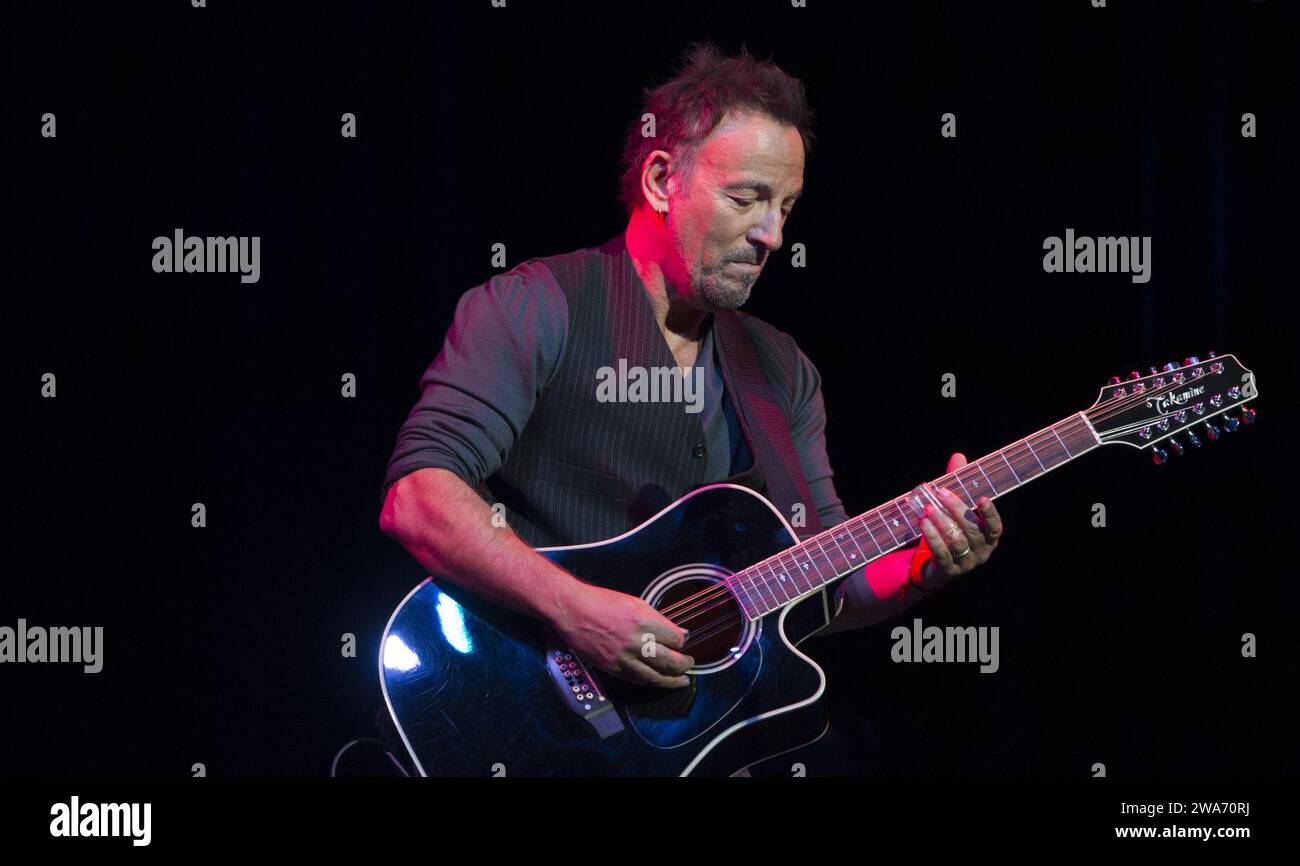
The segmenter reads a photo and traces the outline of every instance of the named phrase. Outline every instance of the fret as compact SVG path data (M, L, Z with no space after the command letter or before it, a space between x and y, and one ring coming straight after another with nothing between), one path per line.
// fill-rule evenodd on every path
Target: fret
M1004 450L997 451L998 455L1002 457L1003 461L1011 472L1018 484L1023 482L1018 474L1007 458Z
M797 592L792 594L788 585L789 579L776 574L771 564L767 562L766 567L769 574L776 584L786 596L786 601L789 601L801 594Z
M1077 425L1073 438L1077 445L1081 445L1080 454L1100 444L1100 440L1096 436L1090 424L1081 415L1072 421Z
M756 570L750 569L746 569L743 573L747 574L754 586L759 601L765 611L772 609L769 603L770 588L766 587L766 581L760 582L761 574ZM767 594L763 590L767 589Z
M1069 459L1068 450L1063 450L1063 446L1059 446L1057 442L1044 436L1044 441L1040 443L1034 443L1031 438L1027 444L1035 453L1045 471L1054 468ZM1044 464L1044 457L1047 459Z
M970 504L973 507L975 503L975 497L972 496L964 481L960 478L960 468L954 472L953 475L956 479Z
M993 491L996 496L1000 493L997 488L993 483L984 469L982 464L982 460L975 462L976 466L984 477L985 481Z
M951 475L957 484L957 488L953 487L951 482L945 483L939 483L935 486L950 492L965 504L973 507L973 500L971 500L965 486L955 472Z
M1047 472L1046 468L1038 457L1028 440L1024 440L1021 444L1030 454L1038 464L1039 467L1043 472Z
M1080 435L1086 434L1086 441L1089 448L1101 443L1086 415L1083 411L1075 416L1073 420L1080 424Z
M886 552L876 537L874 530L863 519L859 518L858 522L862 524L863 527L871 538L882 556Z
M767 564L767 571L771 572L772 578L785 594L790 598L798 598L803 594L800 590L800 586L793 581L788 574L780 570L780 562L771 562Z
M810 580L805 587L800 585L799 579L803 574L796 557L788 550L778 555L776 559L783 572L794 585L800 596L811 590L812 584Z
M854 561L857 565L863 565L867 560L866 554L862 550L853 535L851 525L844 532L853 543L857 551L857 554L850 554L850 559ZM857 558L861 557L860 562Z
M850 565L856 555L851 556L846 552L836 536L834 532L831 533L831 539L839 553L844 559L844 563L846 567ZM840 569L836 566L835 571L838 573Z
M885 518L882 508L878 508L876 511L881 517L882 521L884 521L886 529L889 531L896 545L901 545L897 535L890 526L887 518Z
M1056 437L1058 442L1059 442L1066 453L1067 457L1071 458L1074 456L1064 441L1056 430L1055 425L1054 427L1049 428Z
M739 602L747 617L753 619L762 615L765 611L760 610L758 606L753 604L748 592L743 585L743 580L734 580L743 574L743 570L727 578L725 582Z
M909 515L912 511L905 497L900 505L899 499L889 502L897 516L890 518L890 528L899 535L899 546L907 544L911 539L912 526Z
M790 558L795 566L794 572L797 578L802 578L807 584L806 588L803 588L803 593L812 591L816 585L813 580L809 578L808 571L812 564L811 558L805 555L806 562L800 562L799 557L792 553Z
M743 591L746 599L753 603L755 598L762 603L762 598L758 593L758 584L754 584L754 576L749 572L749 568L742 568L742 570L736 572L733 576L737 577L737 588ZM761 615L766 611L761 603L755 603L754 608ZM744 583L748 580L749 584Z
M909 518L910 504L905 496L901 505L899 500L893 500L888 504L893 506L900 521L896 519L894 529L900 529L903 533L903 540L898 544L905 545L915 538L913 533L917 531ZM903 505L909 506L906 510ZM917 520L919 523L919 515Z
M815 543L819 552L827 561L831 567L832 578L827 578L821 574L821 566L816 566L818 570L818 575L822 583L832 579L837 572L837 567L834 561L826 551L819 536L815 536L809 543Z
M1016 466L1021 475L1026 481L1031 480L1046 471L1046 467L1042 465L1036 454L1026 441L1022 440L1010 446L1008 450L1012 461ZM1029 456L1027 460L1024 455L1027 453Z

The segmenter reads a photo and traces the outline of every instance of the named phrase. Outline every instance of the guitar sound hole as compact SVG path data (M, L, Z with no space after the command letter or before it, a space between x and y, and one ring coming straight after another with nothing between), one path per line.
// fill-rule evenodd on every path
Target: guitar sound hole
M695 671L703 673L728 661L731 656L743 650L749 631L747 620L731 592L722 584L712 579L688 578L669 585L651 604L681 628L690 630L683 650L695 659Z

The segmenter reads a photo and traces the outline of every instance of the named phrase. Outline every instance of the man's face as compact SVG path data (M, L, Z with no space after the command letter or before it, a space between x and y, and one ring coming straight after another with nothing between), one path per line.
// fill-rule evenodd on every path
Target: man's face
M669 229L675 254L668 275L682 297L701 310L734 309L745 303L770 254L782 246L782 226L803 186L804 149L797 129L762 114L730 110L702 144L684 178L679 173L669 185Z

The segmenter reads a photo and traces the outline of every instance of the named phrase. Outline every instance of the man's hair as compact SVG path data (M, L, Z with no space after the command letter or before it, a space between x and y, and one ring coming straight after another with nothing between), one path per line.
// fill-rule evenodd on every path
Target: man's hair
M624 146L620 198L630 215L644 200L640 187L642 168L646 157L655 150L664 150L674 158L676 171L688 171L698 148L730 109L755 111L798 129L806 155L813 142L812 112L806 101L804 84L771 62L753 58L742 44L739 55L731 58L710 42L693 43L687 50L683 67L673 79L645 92L642 110L630 131ZM653 114L655 137L643 136L641 115Z

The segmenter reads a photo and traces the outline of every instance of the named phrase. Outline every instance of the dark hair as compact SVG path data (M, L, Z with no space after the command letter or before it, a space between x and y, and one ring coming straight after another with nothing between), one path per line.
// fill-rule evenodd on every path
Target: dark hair
M755 60L742 44L739 55L731 58L710 42L693 43L687 50L683 67L673 79L645 92L643 106L625 141L619 197L630 215L644 200L639 186L643 164L650 152L661 149L672 155L681 171L688 169L695 153L729 109L749 109L796 128L807 154L813 141L811 108L807 105L803 83L770 61ZM654 116L655 137L642 136L643 116L646 112Z

